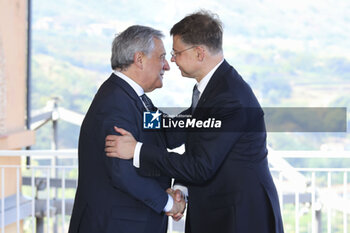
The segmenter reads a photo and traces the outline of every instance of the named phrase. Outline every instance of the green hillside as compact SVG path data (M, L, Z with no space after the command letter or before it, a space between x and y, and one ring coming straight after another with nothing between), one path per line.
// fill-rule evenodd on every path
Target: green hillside
M224 53L226 58L252 87L263 107L350 107L350 42L350 2L343 0L335 2L327 1L297 1L285 2L256 0L250 1L174 1L114 1L110 0L96 1L91 0L81 1L71 1L67 0L55 1L34 0L33 5L33 30L32 97L33 109L43 108L52 95L61 97L60 105L74 111L85 113L98 87L109 75L111 71L109 63L111 43L115 34L133 24L142 24L152 26L163 31L166 36L165 46L169 55L171 48L171 39L168 32L172 25L187 14L199 9L198 6L218 13L224 25ZM350 149L350 136L345 133L302 134L284 133L269 133L269 142L274 149L300 150L305 149L319 149L323 143L341 143L345 149ZM193 81L181 78L176 66L171 63L171 71L166 73L163 88L151 94L154 103L159 106L172 107L182 107L189 106ZM66 123L59 123L60 148L69 148L77 146L79 128ZM49 125L38 131L36 148L49 148Z

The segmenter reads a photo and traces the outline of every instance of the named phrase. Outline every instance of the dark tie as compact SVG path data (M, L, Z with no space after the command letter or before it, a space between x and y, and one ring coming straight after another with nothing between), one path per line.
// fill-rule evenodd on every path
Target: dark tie
M200 91L197 89L197 85L195 85L193 89L192 102L192 113L196 107L197 106L200 95Z
M156 109L151 100L146 94L144 94L140 96L142 100L145 105L147 110L150 111L155 111L155 109Z

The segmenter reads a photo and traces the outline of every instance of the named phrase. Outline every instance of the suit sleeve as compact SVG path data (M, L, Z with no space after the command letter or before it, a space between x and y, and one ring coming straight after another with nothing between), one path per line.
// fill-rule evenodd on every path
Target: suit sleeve
M160 186L159 182L153 178L140 176L137 172L136 168L132 165L132 160L123 160L116 158L107 157L103 151L103 155L105 158L105 165L112 184L115 187L127 193L138 200L142 202L154 210L159 213L163 210L168 200L168 196L164 189ZM121 127L129 131L137 137L139 134L140 130L135 122L135 112L131 111L129 106L113 106L113 109L108 109L101 112L102 129L103 139L110 134L118 134L114 131L113 126Z
M185 143L187 134L186 131L186 129L174 128L176 129L163 129L163 133L167 148L172 149L173 149L182 145ZM188 118L185 116L191 115L191 108L189 108L179 114L179 115L174 118L171 118L175 121L179 119L184 119Z
M222 120L222 127L225 127L224 132L221 130L217 132L192 132L191 140L188 144L185 152L181 154L170 152L163 148L148 144L143 144L140 154L140 170L142 174L155 173L154 170L159 169L160 173L188 183L198 184L203 183L210 179L214 175L229 153L236 142L242 134L246 125L246 113L239 103L226 100L216 101L221 105L215 104L222 107L215 109L213 107L213 117Z

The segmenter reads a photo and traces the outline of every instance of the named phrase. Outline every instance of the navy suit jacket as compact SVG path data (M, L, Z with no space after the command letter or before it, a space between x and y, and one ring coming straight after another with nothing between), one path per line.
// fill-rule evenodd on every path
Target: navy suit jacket
M79 173L78 184L73 211L70 224L69 233L161 233L165 233L167 228L167 217L162 211L168 200L168 196L165 191L170 185L170 177L159 177L153 178L140 176L130 160L121 160L117 158L110 158L105 155L105 137L110 134L116 134L113 129L114 124L131 132L138 141L155 144L165 149L165 142L159 133L151 132L143 132L142 127L142 114L144 107L140 99L132 88L122 79L113 74L100 87L86 115L81 127L78 152L79 162Z
M264 119L264 114L256 98L248 84L244 81L234 68L224 61L215 72L204 91L193 114L195 119L205 119L209 117L222 120L222 130L206 132L206 130L188 132L186 137L184 154L180 155L151 144L144 143L141 149L140 160L140 172L144 175L165 175L173 177L188 186L189 195L188 209L186 223L186 233L283 233L283 228L277 192L268 167L266 143L266 133ZM187 109L183 114L191 113L191 109ZM169 136L166 140L172 140Z

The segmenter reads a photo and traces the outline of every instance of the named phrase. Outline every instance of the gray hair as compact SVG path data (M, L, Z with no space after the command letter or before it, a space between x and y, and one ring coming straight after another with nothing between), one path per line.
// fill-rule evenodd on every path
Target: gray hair
M160 39L165 36L158 30L145 26L135 25L129 27L114 38L112 45L111 66L113 70L118 69L124 70L130 66L134 61L134 54L137 52L142 52L147 56L154 50L154 44L153 37Z

